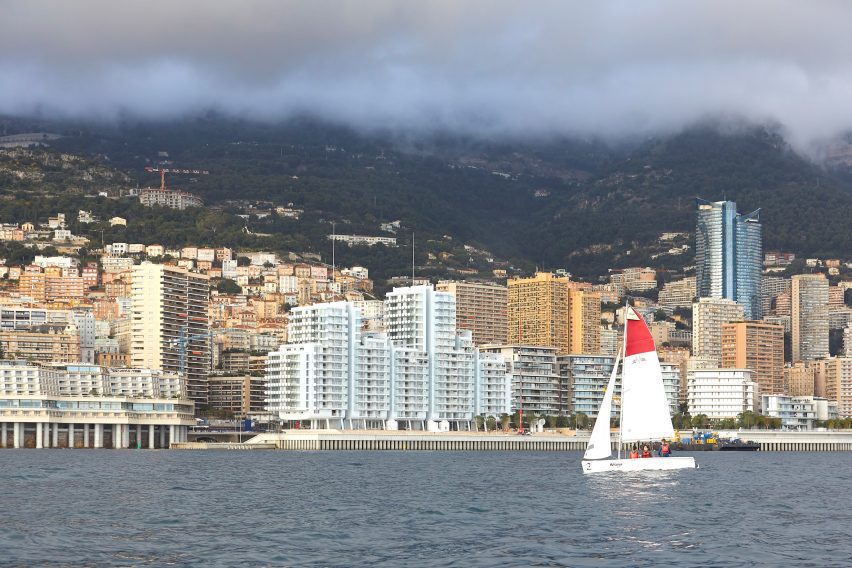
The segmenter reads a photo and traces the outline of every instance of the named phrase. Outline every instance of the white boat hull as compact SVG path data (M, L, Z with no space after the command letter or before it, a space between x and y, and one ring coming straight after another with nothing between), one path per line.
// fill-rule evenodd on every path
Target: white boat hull
M649 471L657 471L683 469L694 469L698 467L693 457L656 457L654 458L619 459L582 460L582 469L584 474L608 472L626 472Z

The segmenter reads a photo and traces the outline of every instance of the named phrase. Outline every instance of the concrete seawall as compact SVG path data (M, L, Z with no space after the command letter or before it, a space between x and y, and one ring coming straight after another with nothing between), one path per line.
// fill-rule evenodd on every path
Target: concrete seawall
M588 433L584 432L574 436L547 434L520 436L512 434L438 433L421 433L334 431L311 431L259 434L243 445L257 444L270 445L282 450L309 451L539 451L584 451L588 440ZM740 439L758 442L762 451L852 451L852 432L790 432L748 431L739 433ZM613 440L613 449L617 445Z

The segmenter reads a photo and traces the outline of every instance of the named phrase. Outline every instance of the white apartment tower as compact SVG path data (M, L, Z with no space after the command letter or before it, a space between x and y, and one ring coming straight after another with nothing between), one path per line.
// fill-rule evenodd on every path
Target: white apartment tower
M429 285L396 289L387 296L384 310L387 333L366 332L362 329L360 310L348 301L299 307L292 310L288 331L289 343L270 353L267 360L268 408L283 420L305 422L312 427L363 428L398 428L442 430L468 428L475 415L499 415L509 411L509 383L504 359L488 354L480 354L473 346L470 332L455 333L455 300L448 294L435 292Z
M207 404L207 378L210 367L209 278L205 275L190 272L183 268L144 262L134 267L132 285L131 336L131 359L133 367L149 368L184 374L186 379L188 397L199 404Z

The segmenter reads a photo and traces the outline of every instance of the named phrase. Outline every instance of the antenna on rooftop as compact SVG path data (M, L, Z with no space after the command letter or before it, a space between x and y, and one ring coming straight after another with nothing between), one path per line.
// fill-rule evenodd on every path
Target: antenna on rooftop
M411 286L413 287L415 284L415 233L412 228L412 269Z

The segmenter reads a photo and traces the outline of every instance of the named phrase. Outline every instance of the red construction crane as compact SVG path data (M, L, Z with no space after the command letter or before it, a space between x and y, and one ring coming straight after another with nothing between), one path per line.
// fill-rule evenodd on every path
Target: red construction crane
M208 175L209 171L205 170L195 169L167 168L147 166L143 169L148 172L160 172L161 182L160 190L165 190L165 174L168 173L189 174L194 175Z

